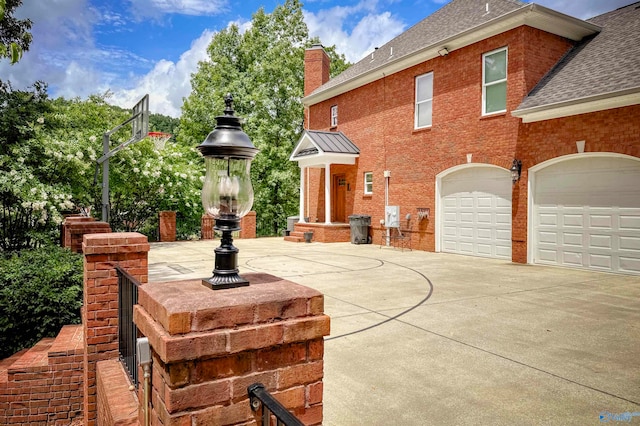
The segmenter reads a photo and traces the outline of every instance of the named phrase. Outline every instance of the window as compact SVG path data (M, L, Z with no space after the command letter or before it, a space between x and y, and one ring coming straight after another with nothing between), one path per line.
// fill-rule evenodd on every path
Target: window
M373 173L371 172L365 172L364 175L364 194L372 194L373 192Z
M433 87L433 72L416 77L415 84L416 89L415 100L415 128L422 128L432 126L432 109Z
M483 115L507 111L506 110L507 84L507 48L503 48L492 52L487 53L483 55Z
M337 105L333 105L332 107L331 105L331 127L336 127L338 124L338 107Z

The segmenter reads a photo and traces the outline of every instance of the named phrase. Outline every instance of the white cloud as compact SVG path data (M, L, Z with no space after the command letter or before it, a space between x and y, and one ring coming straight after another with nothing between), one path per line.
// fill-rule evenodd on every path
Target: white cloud
M338 51L344 54L349 62L355 62L359 60L376 47L379 47L404 31L405 26L403 22L395 17L389 12L375 13L377 3L365 0L352 7L337 6L329 9L321 10L316 13L305 11L304 18L309 30L310 35L319 37L322 43L327 46L335 45ZM346 26L355 23L351 29Z
M177 14L197 16L207 16L219 14L227 10L227 0L130 0L131 2L133 11L140 17L145 16L157 17L163 14Z
M180 117L183 98L188 96L191 91L190 75L197 70L198 62L208 59L206 50L215 32L206 29L191 45L190 49L182 54L177 62L162 60L158 62L152 70L134 83L135 88L127 89L113 90L114 94L109 102L125 108L130 108L148 92L151 112L176 117Z

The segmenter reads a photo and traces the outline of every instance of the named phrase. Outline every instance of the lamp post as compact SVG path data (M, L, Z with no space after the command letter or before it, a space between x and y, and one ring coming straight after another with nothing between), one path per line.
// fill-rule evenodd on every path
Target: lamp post
M215 217L215 230L222 232L221 245L215 249L215 267L211 278L203 280L203 285L215 290L249 285L249 281L238 275L237 259L238 249L233 245L232 232L240 230L240 219L249 212L253 204L254 196L250 176L250 164L258 151L242 128L239 117L234 116L232 95L228 94L224 97L225 103L224 115L216 117L217 126L197 148L205 159L206 175L202 191L202 201L205 212Z

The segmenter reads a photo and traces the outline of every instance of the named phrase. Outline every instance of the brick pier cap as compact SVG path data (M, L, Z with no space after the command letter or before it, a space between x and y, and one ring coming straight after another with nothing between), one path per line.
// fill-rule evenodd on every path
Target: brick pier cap
M139 288L139 299L134 311L134 321L143 335L149 338L154 358L153 373L153 411L165 425L183 422L226 424L241 424L252 418L245 387L254 382L261 382L278 398L307 424L322 424L323 337L330 333L330 319L324 312L324 296L316 290L267 274L250 273L242 275L251 282L250 286L223 290L212 290L202 285L200 280L190 280L147 284Z

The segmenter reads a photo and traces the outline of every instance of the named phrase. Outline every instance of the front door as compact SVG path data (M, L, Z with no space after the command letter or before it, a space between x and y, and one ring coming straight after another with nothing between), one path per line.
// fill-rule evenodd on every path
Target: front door
M345 211L346 197L346 191L347 187L345 174L333 175L332 200L331 222L342 223L346 223Z

